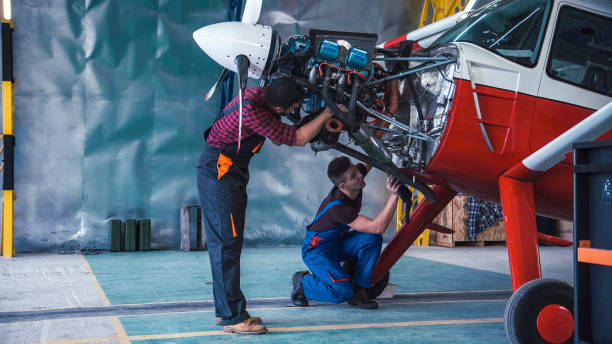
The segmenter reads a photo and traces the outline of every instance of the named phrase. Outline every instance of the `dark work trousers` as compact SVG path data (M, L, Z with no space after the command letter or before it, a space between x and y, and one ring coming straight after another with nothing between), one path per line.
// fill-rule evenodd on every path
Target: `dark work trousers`
M213 280L213 291L216 317L222 317L222 325L229 325L239 323L247 319L249 315L246 309L246 300L240 288L240 262L244 231L247 200L246 186L248 182L248 168L233 168L221 178L218 178L217 162L221 151L216 148L206 145L199 160L197 170L197 184L202 210Z

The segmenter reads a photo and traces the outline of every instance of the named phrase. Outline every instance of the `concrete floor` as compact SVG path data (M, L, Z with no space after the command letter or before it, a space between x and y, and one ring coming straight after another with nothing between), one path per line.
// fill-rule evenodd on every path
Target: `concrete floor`
M262 317L271 333L261 336L229 335L222 332L214 323L210 269L207 252L156 251L115 253L103 252L98 255L19 254L15 259L0 259L0 343L183 343L250 342L282 343L299 342L330 343L341 342L364 343L505 343L503 316L505 302L512 291L505 247L464 247L451 249L438 247L411 247L391 271L391 283L399 284L395 298L379 300L380 308L374 311L357 309L346 305L314 303L308 308L290 307L291 273L304 268L298 247L244 249L242 260L242 288L249 301L250 314ZM573 282L573 265L572 248L541 247L543 276Z
M410 248L405 255L412 257L426 259L476 269L500 273L510 275L510 270L506 246L487 247L483 248L469 247L457 247L450 249L443 247L432 246L430 247L420 247L416 246ZM549 277L565 281L571 285L574 285L573 266L573 258L572 247L560 247L542 246L540 249L540 258L542 265L542 271L543 277Z

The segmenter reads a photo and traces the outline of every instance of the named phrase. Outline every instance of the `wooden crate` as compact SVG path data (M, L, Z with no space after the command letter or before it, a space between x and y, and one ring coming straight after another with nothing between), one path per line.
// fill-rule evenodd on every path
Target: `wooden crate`
M468 196L460 195L454 198L432 222L456 231L454 234L447 234L431 231L430 232L429 244L439 246L452 247L460 245L483 246L490 243L501 244L505 243L505 228L502 218L495 225L488 228L484 231L478 234L475 241L470 241L467 228L467 222L468 218L467 211L467 200Z

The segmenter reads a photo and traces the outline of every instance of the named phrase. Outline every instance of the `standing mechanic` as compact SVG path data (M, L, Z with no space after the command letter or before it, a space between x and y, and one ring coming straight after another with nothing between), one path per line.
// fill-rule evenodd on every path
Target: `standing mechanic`
M313 221L307 228L307 233L302 248L302 257L311 272L299 271L292 276L293 290L291 296L292 302L297 306L308 307L308 299L326 302L340 303L346 301L351 305L367 309L377 309L378 304L368 298L366 290L370 285L372 274L382 248L382 236L389 224L394 213L398 197L398 193L401 183L393 177L388 177L386 187L391 193L385 206L374 220L359 214L362 203L362 190L365 186L364 175L368 173L371 167L363 164L353 165L348 157L338 157L329 162L327 175L335 186L321 204ZM352 276L339 264L343 261L354 261L354 272Z
M251 159L260 149L267 137L276 145L303 146L318 134L324 124L334 113L327 107L317 117L299 128L282 123L280 116L290 114L298 108L302 99L302 90L293 80L286 78L278 78L266 87L254 87L246 89L243 103L242 136L238 152L239 112L239 97L234 98L219 115L213 125L205 133L206 144L197 166L197 183L204 221L213 279L213 291L217 324L222 325L225 332L248 334L258 334L268 332L259 317L251 317L246 309L246 300L240 288L240 262L247 202L246 188L249 178L248 166Z

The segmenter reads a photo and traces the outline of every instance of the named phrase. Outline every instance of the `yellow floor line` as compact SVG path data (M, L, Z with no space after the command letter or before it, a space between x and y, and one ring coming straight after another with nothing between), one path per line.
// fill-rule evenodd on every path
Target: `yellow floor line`
M110 302L94 274L90 266L85 257L82 254L81 257L87 270L100 297L104 306L110 306L111 304ZM123 344L131 344L124 329L118 317L114 316L110 318L116 333L118 337L114 340L119 340Z
M131 343L126 332L121 323L119 319L119 317L115 316L110 318L112 322L121 344L129 344Z
M84 263L88 273L89 274L98 293L101 299L104 306L110 306L111 304L94 274L89 264L86 259L83 255L80 255L80 256Z
M450 325L469 324L492 323L503 322L504 318L482 318L480 319L465 319L443 320L421 321L402 322L380 323L349 324L333 325L308 326L298 327L275 328L269 329L269 332L275 333L280 332L315 331L337 330L342 329L358 329L379 327L383 328L394 327L430 326L437 325Z
M504 322L504 318L482 318L480 319L461 319L441 320L419 321L401 322L379 323L343 324L308 326L269 328L269 333L287 333L294 332L342 330L373 328L407 327L420 326L453 325L494 323ZM154 335L145 335L129 336L125 338L131 341L140 340L174 339L178 338L201 337L220 335L228 335L225 332L218 330L212 331L189 332L179 333L174 333ZM89 338L67 340L45 341L38 344L74 344L117 341L123 339L118 337L113 338L105 337L107 338Z

